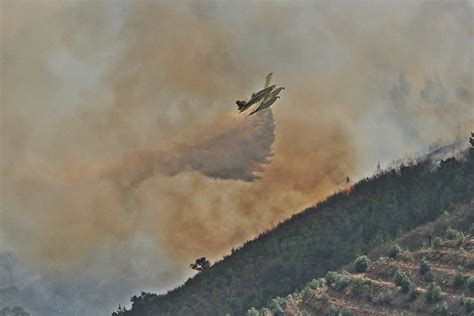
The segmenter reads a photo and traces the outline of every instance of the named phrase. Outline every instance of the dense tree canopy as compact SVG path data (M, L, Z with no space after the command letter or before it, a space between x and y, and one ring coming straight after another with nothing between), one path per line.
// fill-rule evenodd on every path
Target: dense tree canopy
M324 275L327 271L337 269L377 246L390 241L417 226L433 220L456 204L468 202L473 198L474 186L474 156L469 155L463 159L449 158L436 165L429 161L421 161L404 164L396 168L377 175L373 178L363 180L354 185L352 194L338 193L285 221L269 233L262 234L254 240L247 242L231 255L190 279L186 283L164 295L142 293L140 297L134 297L131 311L119 311L115 315L221 315L228 313L235 315L244 314L250 306L259 307L267 304L272 298L290 293L315 277Z

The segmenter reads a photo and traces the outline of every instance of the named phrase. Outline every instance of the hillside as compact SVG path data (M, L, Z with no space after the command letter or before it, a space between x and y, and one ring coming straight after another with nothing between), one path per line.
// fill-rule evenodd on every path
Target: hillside
M244 314L251 306L260 307L265 305L274 297L285 295L303 286L315 276L323 276L330 270L336 270L351 262L358 256L399 237L411 229L434 220L446 211L452 211L456 205L465 204L473 198L474 186L474 154L472 149L463 159L450 158L437 164L427 160L410 163L388 171L373 178L361 181L354 186L352 194L341 192L294 216L274 229L245 244L221 261L190 279L183 285L163 295L144 293L132 298L132 309L119 311L115 315L219 315L227 313L235 315Z
M272 299L267 307L262 309L252 308L246 313L250 316L265 315L319 315L323 314L336 315L424 315L439 314L446 304L450 314L461 315L467 311L472 313L474 306L474 237L463 233L474 233L474 201L458 208L451 213L445 213L437 220L416 228L390 244L373 250L369 254L358 258L339 273L329 271L324 278L313 279L302 289L284 297ZM440 298L433 301L427 300L426 296L433 282L440 286ZM431 239L434 246L428 247ZM408 251L408 247L413 251Z
M444 315L452 314L459 315L467 315L474 311L474 236L463 237L463 241L449 240L439 243L436 247L424 248L417 251L398 254L388 253L392 257L382 257L370 264L368 270L363 273L346 273L328 273L325 279L321 279L321 287L304 291L303 298L286 305L285 310L287 315L299 315L304 314L319 315L323 314L334 315L431 315L435 314ZM280 314L278 312L266 314Z

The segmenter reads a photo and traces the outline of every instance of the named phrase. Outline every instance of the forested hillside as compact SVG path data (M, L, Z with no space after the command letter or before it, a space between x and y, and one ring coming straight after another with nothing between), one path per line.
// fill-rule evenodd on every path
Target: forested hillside
M445 233L437 237L433 247L426 247L413 252L405 251L395 244L385 255L372 262L365 255L355 260L352 271L328 272L325 277L312 280L302 291L291 294L283 298L273 299L267 308L259 310L252 308L247 312L247 316L280 315L374 315L471 315L474 310L474 238L454 229L448 229Z
M474 285L474 237L474 199L469 204L458 207L451 212L445 212L436 220L417 227L391 243L378 247L336 272L329 271L324 278L317 278L312 280L299 290L282 297L273 298L265 308L250 308L247 312L247 316L282 315L410 315L438 314L443 315L457 315L474 311L474 286L471 290L470 284ZM438 301L427 301L425 295L433 281L441 290ZM404 278L401 282L399 271L403 272Z
M417 226L432 221L445 211L449 211L458 204L464 204L474 198L474 153L472 147L462 159L449 158L437 164L427 161L406 164L356 184L351 195L341 192L294 216L278 226L274 230L246 243L232 254L190 279L183 285L163 295L144 293L132 298L133 305L130 311L121 310L114 315L221 315L228 313L235 315L242 315L252 306L258 308L267 304L272 297L282 296L301 288L316 276L323 276L330 270L335 270L353 261L356 257L396 238Z

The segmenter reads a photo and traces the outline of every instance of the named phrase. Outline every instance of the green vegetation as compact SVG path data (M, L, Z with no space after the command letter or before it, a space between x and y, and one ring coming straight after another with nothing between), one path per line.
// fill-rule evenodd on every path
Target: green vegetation
M466 282L468 289L472 292L474 292L474 277L472 276L470 276L467 280Z
M309 288L314 290L325 286L326 284L326 280L324 278L320 278L318 279L314 279L306 285L309 287Z
M272 299L268 307L269 307L270 311L275 315L283 315L283 311L282 304L280 303L284 303L278 298L276 299Z
M408 293L410 289L412 286L412 282L407 272L399 270L398 270L394 278L394 282L396 285L401 287L403 293Z
M413 301L417 299L419 295L419 293L416 288L416 286L413 282L412 285L411 284L408 294L410 302L411 301Z
M338 309L335 305L331 305L326 312L326 315L329 316L339 316L339 311Z
M443 301L440 305L437 306L436 311L439 314L444 315L448 315L449 313L449 307L447 303L448 302Z
M465 237L463 233L463 232L460 231L455 229L449 228L448 229L446 233L446 238L452 240L456 240L461 244L465 242Z
M434 282L429 285L429 286L426 293L426 298L427 302L436 302L440 300L442 292L440 287L435 283Z
M341 291L346 288L349 284L350 282L345 276L341 275L336 281L335 283L335 287L337 291Z
M431 270L431 266L429 262L427 261L425 257L424 256L420 262L419 267L419 271L421 275L423 275Z
M392 244L390 248L388 253L388 257L394 259L396 259L400 253L401 254L403 251L403 249L397 244Z
M465 277L462 268L459 268L454 278L452 283L452 287L457 289L457 288L461 287L464 282Z
M132 298L131 311L117 312L116 315L182 315L197 310L206 315L245 314L252 305L258 308L269 303L272 297L282 296L301 288L313 278L323 276L330 270L335 270L353 261L361 253L365 253L398 237L403 233L439 217L446 210L450 211L457 204L463 204L471 200L474 189L474 154L465 160L446 159L436 168L429 162L408 163L370 179L365 179L354 185L352 194L341 192L283 222L270 232L262 234L255 239L246 243L229 256L198 273L179 287L163 295L157 295L146 293ZM465 223L467 231L472 223Z
M436 249L440 249L442 245L443 240L442 239L441 237L435 237L433 241L433 247Z
M190 264L190 268L194 270L201 271L203 271L209 268L210 267L210 263L205 257L201 257L201 258L196 259L195 263Z
M394 295L393 295L392 291L385 291L380 293L376 296L375 301L376 303L382 305L389 305L393 299Z
M465 299L464 303L463 303L466 314L468 314L474 311L474 299L468 298L466 299Z
M370 266L371 264L371 260L366 256L361 256L357 258L354 263L356 272L359 273L366 272Z

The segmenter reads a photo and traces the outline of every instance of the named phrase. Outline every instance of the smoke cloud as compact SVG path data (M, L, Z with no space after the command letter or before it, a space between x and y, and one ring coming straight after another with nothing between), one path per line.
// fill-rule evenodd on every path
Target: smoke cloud
M22 289L34 288L46 297L63 297L62 309L72 301L77 302L69 314L104 314L138 290L167 290L191 275L186 266L197 257L205 256L215 260L239 244L343 186L346 176L356 178L369 174L379 160L386 165L393 159L424 148L432 141L460 137L473 127L473 23L473 10L471 2L335 2L197 2L135 1L51 2L45 3L2 1L1 92L1 173L0 248L15 254L18 272L13 278L14 285ZM286 88L271 109L252 116L237 113L234 102L263 87L265 75L272 71L274 82ZM57 311L36 304L36 313L52 315ZM40 275L41 286L22 285L36 275ZM92 293L110 293L95 305Z

